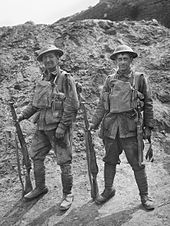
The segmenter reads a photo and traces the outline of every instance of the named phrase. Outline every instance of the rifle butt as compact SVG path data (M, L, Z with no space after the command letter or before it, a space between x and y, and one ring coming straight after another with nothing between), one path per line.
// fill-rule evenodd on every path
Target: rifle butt
M94 199L92 200L95 200L99 193L98 185L96 176L95 178L92 179L93 183L93 193L91 197Z
M97 175L93 175L92 173L91 178L91 197L94 201L95 200L99 193L98 185L97 180Z
M138 145L138 162L140 166L142 165L143 161L143 145L139 144L141 145Z
M32 191L33 188L32 183L30 178L30 174L27 174L25 177L25 182L24 191L24 195L25 195L31 191Z
M143 162L143 151L144 147L143 138L143 133L142 126L139 122L137 125L137 136L138 150L138 160L139 166L141 166Z

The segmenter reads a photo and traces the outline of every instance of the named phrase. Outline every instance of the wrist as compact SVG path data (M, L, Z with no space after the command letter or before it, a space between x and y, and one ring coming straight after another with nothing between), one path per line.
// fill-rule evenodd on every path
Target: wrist
M67 129L67 125L66 127L63 123L59 123L57 128L59 128L64 131Z
M18 118L17 118L19 122L25 119L25 117L23 113L19 114Z

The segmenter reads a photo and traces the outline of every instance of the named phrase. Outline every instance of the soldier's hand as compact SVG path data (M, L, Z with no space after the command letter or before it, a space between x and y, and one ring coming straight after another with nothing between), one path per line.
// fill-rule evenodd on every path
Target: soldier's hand
M89 130L95 130L96 128L96 126L92 123L90 123L89 126Z
M55 135L57 139L62 138L64 137L65 131L65 130L59 127L56 129Z
M151 129L149 127L145 127L143 133L143 138L145 139L149 139L151 136Z
M76 88L78 93L81 93L82 91L82 85L80 83L76 82Z
M20 122L23 120L24 120L24 118L23 114L19 114L17 117L17 121Z

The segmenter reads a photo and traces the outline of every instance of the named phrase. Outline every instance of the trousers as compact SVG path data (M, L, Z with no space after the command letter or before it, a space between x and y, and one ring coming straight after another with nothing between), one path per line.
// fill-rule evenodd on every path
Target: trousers
M46 156L49 152L52 148L53 149L56 156L58 165L63 165L64 163L71 162L72 160L72 136L71 129L68 129L65 134L64 138L60 139L57 139L55 136L55 128L54 130L46 131L37 130L34 135L31 146L29 152L30 156L33 160L37 160L39 159L44 160Z
M30 152L30 156L33 162L34 170L35 183L36 187L40 188L41 189L45 187L45 170L44 161L46 156L49 152L52 148L53 149L56 156L58 165L60 165L61 173L61 178L63 189L63 194L70 194L71 192L73 181L72 170L71 166L72 156L72 143L71 130L67 130L63 139L56 139L55 134L55 130L47 131L41 131L37 130L34 135L31 147L29 151Z
M120 138L117 134L116 139L112 139L105 137L104 142L106 153L103 159L105 163L105 168L108 169L105 173L105 187L111 187L114 179L115 174L116 164L120 164L119 156L122 152L124 150L126 157L134 172L135 179L139 190L139 193L141 197L147 195L148 195L148 185L147 178L145 170L145 164L139 165L138 160L138 152L137 137Z
M110 139L112 138L105 137L103 141L104 143L106 153L103 159L104 162L108 164L115 165L120 163L119 156L122 152L123 151L124 151L129 164L130 164L133 170L135 171L139 171L139 170L144 168L143 164L141 167L138 163L138 148L137 139L135 136L126 138L120 138L118 134L117 135L115 139Z

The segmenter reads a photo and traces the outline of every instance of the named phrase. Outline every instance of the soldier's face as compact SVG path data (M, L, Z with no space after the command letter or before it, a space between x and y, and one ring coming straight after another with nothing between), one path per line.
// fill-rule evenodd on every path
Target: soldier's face
M58 66L59 62L59 56L58 56L53 52L48 52L44 54L43 53L42 60L42 61L46 69L51 70L52 70Z
M133 59L132 58L128 53L124 53L122 54L118 54L116 58L116 62L119 69L119 70L124 71L128 69L129 69Z

